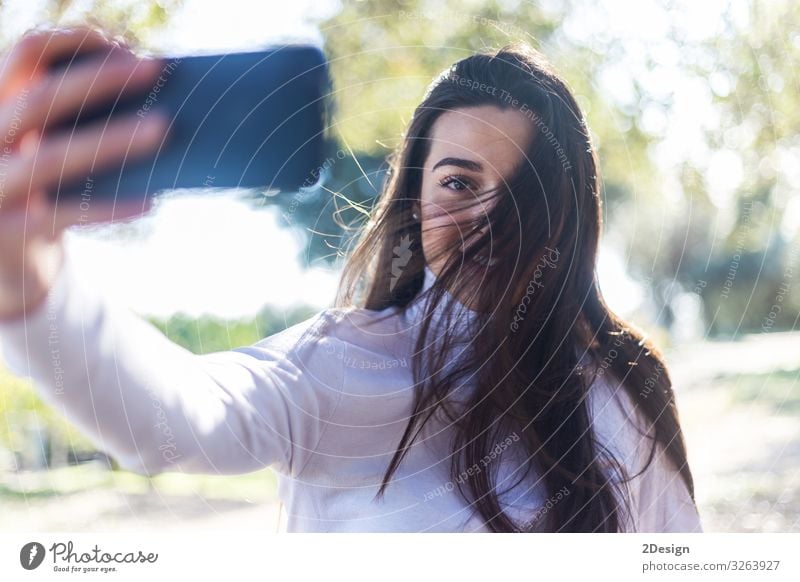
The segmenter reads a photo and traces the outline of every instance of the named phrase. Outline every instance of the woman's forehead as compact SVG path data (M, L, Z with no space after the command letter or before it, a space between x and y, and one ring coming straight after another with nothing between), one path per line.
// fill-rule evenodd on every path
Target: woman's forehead
M438 117L430 133L431 144L426 165L430 171L441 159L449 157L466 159L478 162L483 168L483 173L497 177L507 177L525 155L534 130L534 124L530 118L516 109L502 109L489 105L449 110Z

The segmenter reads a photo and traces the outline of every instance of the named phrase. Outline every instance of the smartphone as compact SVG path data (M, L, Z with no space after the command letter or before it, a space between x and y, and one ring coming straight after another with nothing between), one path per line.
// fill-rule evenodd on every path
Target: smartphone
M157 110L169 118L168 134L152 155L124 162L118 167L101 169L77 180L59 184L47 193L51 200L79 198L108 197L128 200L178 188L252 188L271 194L312 186L322 163L327 140L326 130L330 113L330 80L327 61L320 48L309 45L286 45L252 52L180 56L163 56L163 70L150 87L135 93L127 93L48 128L46 132L73 131L86 123L106 120L123 112L134 113L143 118ZM93 53L84 53L74 58L90 58ZM70 66L65 60L53 67Z

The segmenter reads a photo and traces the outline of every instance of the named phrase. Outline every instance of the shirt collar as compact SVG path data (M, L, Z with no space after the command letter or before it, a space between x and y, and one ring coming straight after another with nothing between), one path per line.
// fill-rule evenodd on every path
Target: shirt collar
M453 311L450 323L454 331L466 331L470 321L474 319L476 312L470 309L455 299L449 291L445 290L438 305L435 306L432 315L431 327L443 323L447 323L446 312L449 309ZM406 306L405 313L408 320L413 324L421 323L426 313L428 303L433 300L431 290L438 278L426 263L424 267L424 278L422 287L416 297Z

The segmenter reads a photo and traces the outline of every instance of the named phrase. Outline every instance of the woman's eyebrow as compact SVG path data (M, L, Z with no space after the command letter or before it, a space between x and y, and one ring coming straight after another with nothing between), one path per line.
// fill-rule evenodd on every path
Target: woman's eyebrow
M483 166L478 162L462 158L446 157L440 160L433 166L432 170L435 170L441 166L448 165L460 167L475 172L483 172Z

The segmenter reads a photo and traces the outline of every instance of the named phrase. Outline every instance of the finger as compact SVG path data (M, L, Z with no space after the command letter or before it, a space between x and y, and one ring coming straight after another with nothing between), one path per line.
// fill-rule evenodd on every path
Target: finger
M43 233L49 238L53 238L47 235L49 222L48 218L47 201L37 194L30 197L21 204L17 200L12 204L4 205L0 211L0 246L5 254L15 249L23 247L33 239L40 238Z
M48 68L52 62L70 52L86 51L115 46L114 40L109 39L98 30L87 27L74 27L65 29L30 31L19 40L6 55L0 68L0 98L18 93L21 88Z
M9 199L39 190L48 190L60 184L84 178L91 173L114 164L136 159L153 150L165 139L168 119L156 113L143 119L131 113L121 119L108 122L96 122L79 131L67 132L42 139L34 152L21 152L11 157L5 182L5 195Z
M69 116L103 102L112 102L124 92L147 88L157 76L162 66L157 59L140 59L130 55L117 55L112 57L109 53L106 57L100 57L69 67L65 71L49 74L28 92L19 94L17 99L10 99L0 104L0 127L7 127L5 143L10 144L18 136L32 130L41 130Z

